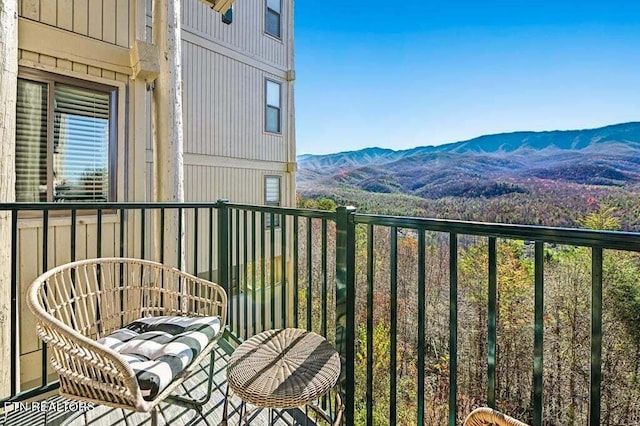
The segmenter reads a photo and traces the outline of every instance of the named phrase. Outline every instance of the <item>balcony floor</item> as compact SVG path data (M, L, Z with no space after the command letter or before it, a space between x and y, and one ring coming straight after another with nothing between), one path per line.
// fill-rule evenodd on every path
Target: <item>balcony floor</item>
M226 387L226 366L230 355L218 346L215 359L216 366L214 378L214 389L210 400L205 406L203 412L205 420L194 410L185 408L174 404L160 404L159 425L181 426L206 425L217 426L220 422L222 417ZM126 426L151 425L150 415L146 413L135 413L130 411L103 406L99 406L88 412L88 425L95 426ZM32 411L28 410L15 410L5 416L0 416L0 425L7 426L35 426L39 425L58 426L73 413L65 412L49 411L45 423L45 416L43 412ZM193 398L199 398L205 395L207 385L208 359L191 377L184 382L181 388L184 395ZM306 419L303 412L299 410L274 411L275 425L284 426L307 424L311 425L316 424L310 419ZM237 425L240 419L241 400L234 395L229 402L229 425ZM270 424L268 410L264 409L253 413L249 418L248 424L257 426ZM59 406L69 401L57 396L49 397L48 402L60 402ZM81 416L71 422L70 426L80 426L85 424L85 419Z

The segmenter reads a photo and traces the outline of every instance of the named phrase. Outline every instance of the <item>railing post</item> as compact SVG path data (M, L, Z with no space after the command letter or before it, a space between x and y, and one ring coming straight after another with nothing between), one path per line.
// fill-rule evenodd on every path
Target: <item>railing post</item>
M602 247L592 247L592 278L591 301L591 324L590 389L589 420L589 425L592 426L600 425L601 416L602 352L602 327L603 321L602 317L603 283L603 251Z
M345 420L347 425L354 425L355 395L355 342L356 338L355 317L355 234L354 207L338 207L336 211L336 342L342 365L339 386L344 397L343 401L345 406Z
M218 251L217 256L218 260L217 269L218 273L217 280L218 284L222 286L228 294L230 288L229 281L229 212L227 204L229 200L223 199L219 199L217 203L218 216L217 220L218 230Z

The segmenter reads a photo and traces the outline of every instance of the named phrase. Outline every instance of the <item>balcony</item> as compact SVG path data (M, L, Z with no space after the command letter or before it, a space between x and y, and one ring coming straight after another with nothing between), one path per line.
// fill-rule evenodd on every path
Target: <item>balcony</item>
M238 343L263 330L284 326L311 329L328 338L341 354L343 369L339 385L348 424L459 424L475 406L489 405L537 426L545 424L631 424L640 421L640 356L637 334L640 330L640 311L635 311L640 299L640 234L369 215L342 207L334 212L219 203L35 204L1 204L0 211L8 211L12 238L11 263L11 302L10 389L2 396L5 406L50 397L58 385L47 363L47 348L34 338L34 322L25 305L23 294L31 281L42 271L72 260L94 257L127 256L159 260L224 285L229 296L227 334L220 346L215 381L217 391L207 409L207 419L215 425L221 416L225 381L225 361ZM90 424L118 424L127 416L128 424L141 424L149 420L145 416L102 407L89 413ZM165 420L188 422L195 415L184 408L163 406ZM277 413L278 424L296 424L304 412ZM199 394L207 382L199 372L189 382L187 391ZM38 424L25 419L33 412L9 412L13 424ZM267 412L260 412L251 424L267 421ZM174 251L164 251L168 241L176 242ZM238 414L239 401L234 399L232 416ZM329 397L323 406L334 411ZM177 227L166 226L174 217Z

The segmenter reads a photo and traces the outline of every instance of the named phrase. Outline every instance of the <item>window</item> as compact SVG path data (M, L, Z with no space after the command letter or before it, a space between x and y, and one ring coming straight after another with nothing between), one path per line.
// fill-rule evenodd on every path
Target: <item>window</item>
M281 0L266 0L265 32L270 35L281 39Z
M58 81L39 74L33 80L19 77L16 119L16 154L15 158L16 178L16 202L43 202L48 201L65 202L91 201L102 202L111 200L115 188L112 170L114 163L110 158L115 145L114 116L113 118L115 90L101 85L93 88L85 83L79 86L66 79Z
M281 180L279 176L265 176L265 205L270 206L281 206ZM271 225L271 214L267 213L265 216L265 227L270 229ZM274 215L274 227L280 227L280 215Z
M270 80L266 80L266 100L265 123L265 130L268 132L277 133L281 133L281 85L278 83Z

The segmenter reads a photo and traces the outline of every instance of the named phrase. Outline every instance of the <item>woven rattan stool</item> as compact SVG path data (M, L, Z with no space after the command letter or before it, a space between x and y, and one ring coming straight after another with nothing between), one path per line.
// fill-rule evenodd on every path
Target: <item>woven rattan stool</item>
M326 339L315 333L299 329L288 328L265 331L245 341L232 354L227 367L228 388L245 402L256 407L241 416L240 423L252 412L260 408L279 409L286 409L306 406L312 409L327 421L336 425L341 423L343 407L338 393L336 392L336 412L335 419L331 419L314 402L327 393L335 386L339 377L341 365L338 353ZM223 424L227 420L227 395L223 416Z

